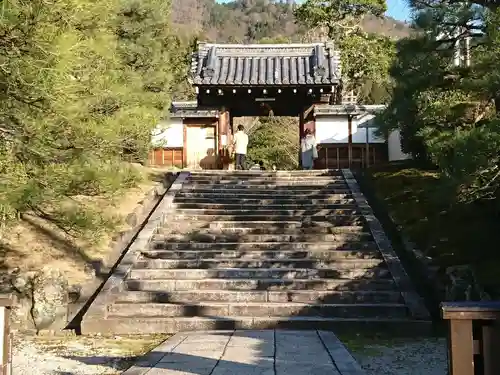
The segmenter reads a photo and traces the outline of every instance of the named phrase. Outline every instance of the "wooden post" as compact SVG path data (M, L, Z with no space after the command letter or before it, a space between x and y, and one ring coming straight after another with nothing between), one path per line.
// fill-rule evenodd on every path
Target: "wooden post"
M446 302L441 305L443 319L449 320L449 375L495 375L500 374L500 357L498 351L500 344L500 301L487 301L481 302L470 301L466 302Z
M11 295L0 295L0 319L1 331L3 336L1 341L2 345L0 349L0 375L10 375L12 372L12 348L10 328L10 315L11 309L13 305L13 300Z
M352 116L350 115L348 115L348 167L351 168L352 162Z
M185 121L183 120L183 158L182 165L183 163L183 168L186 168L187 166L187 156L188 152L187 147L187 125Z
M302 109L299 114L299 153L298 157L299 163L299 168L302 169L302 160L301 155L302 157L301 142L304 135L304 112Z
M483 354L484 368L484 372L486 375L493 374L500 374L500 361L499 357L500 339L500 320L496 320L483 325L482 330L482 345L481 350Z
M234 129L234 118L230 112L229 117L229 128L227 140L228 144L228 146L232 145L233 141Z
M365 168L368 168L370 164L369 155L369 129L370 128L366 127L366 153L365 157L366 161Z
M328 147L326 147L325 150L325 169L329 169L328 166Z

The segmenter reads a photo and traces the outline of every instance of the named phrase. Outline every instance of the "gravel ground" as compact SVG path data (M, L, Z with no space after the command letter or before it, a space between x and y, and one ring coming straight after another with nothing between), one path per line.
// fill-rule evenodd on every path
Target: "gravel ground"
M68 337L64 338L23 336L15 339L13 354L13 375L119 375L132 364L135 357L143 354L155 347L167 338L166 336L125 337L117 336L111 338L95 337ZM369 375L447 375L447 355L446 340L442 338L430 338L411 340L389 340L385 339L369 340L356 338L352 340L343 340L345 344Z
M368 375L447 375L447 348L446 339L442 338L425 338L413 340L381 340L377 342L369 343L347 343L347 347L351 349L353 355L360 364L366 371Z
M164 340L166 336L130 337L118 337L109 338L95 337L43 338L28 336L15 338L13 353L13 375L113 375L120 374L133 363L133 358L143 354L157 345Z

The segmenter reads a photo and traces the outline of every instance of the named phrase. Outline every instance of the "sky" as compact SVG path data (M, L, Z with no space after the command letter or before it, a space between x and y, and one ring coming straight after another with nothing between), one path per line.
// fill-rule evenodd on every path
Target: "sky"
M401 21L409 21L410 17L409 12L409 8L407 4L406 0L387 0L388 10L386 13L389 16ZM231 1L229 0L216 0L222 3ZM302 1L298 0L297 3Z

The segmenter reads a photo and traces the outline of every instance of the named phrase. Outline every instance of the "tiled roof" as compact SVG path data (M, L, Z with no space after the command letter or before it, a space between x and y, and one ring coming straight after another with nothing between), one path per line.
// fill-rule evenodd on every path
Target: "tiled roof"
M195 85L217 85L244 86L255 85L260 86L285 85L330 85L337 84L341 76L340 61L340 53L334 48L332 43L286 44L217 44L199 43L197 51L193 54L191 70L191 83Z
M219 118L219 111L215 109L211 108L207 108L199 107L196 101L187 101L185 102L172 102L170 110L170 117L173 118Z

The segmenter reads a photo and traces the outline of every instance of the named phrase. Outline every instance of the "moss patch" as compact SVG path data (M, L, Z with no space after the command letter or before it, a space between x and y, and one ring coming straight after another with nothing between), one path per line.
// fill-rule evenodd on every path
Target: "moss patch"
M500 239L497 216L489 204L463 204L454 202L452 198L443 194L444 181L436 171L420 168L407 164L371 168L366 175L374 188L377 198L385 204L390 215L406 236L426 255L434 259L436 264L443 267L464 264L471 264L476 268L479 282L490 291L500 291L500 280L496 271L500 265L500 254L497 250Z

